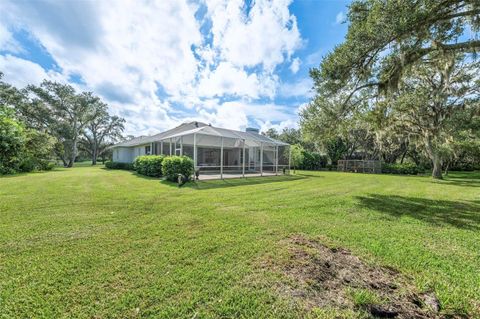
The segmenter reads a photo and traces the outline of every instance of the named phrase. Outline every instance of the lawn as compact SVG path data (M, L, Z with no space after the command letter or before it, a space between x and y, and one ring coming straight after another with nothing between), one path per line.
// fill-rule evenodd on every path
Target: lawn
M300 299L282 293L278 287L284 276L275 268L264 267L265 261L282 260L288 253L284 244L287 237L296 236L318 240L329 246L343 247L366 262L395 269L407 277L421 291L433 291L439 297L443 313L463 313L472 316L479 315L480 295L480 173L452 173L443 181L432 181L429 177L355 174L331 172L299 172L293 177L273 177L204 182L180 188L157 179L141 177L131 172L110 170L98 166L65 169L0 178L0 318L62 318L163 317L167 318L270 317L281 318L322 315L321 311L305 307ZM369 299L357 293L356 299Z

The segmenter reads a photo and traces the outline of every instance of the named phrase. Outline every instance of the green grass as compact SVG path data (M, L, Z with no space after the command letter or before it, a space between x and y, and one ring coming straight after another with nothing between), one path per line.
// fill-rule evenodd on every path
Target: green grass
M153 317L157 318L266 317L284 318L327 313L316 308L310 314L295 301L277 291L276 281L281 276L259 266L266 256L282 256L286 253L281 241L291 235L300 234L321 239L328 244L347 248L368 262L394 267L410 278L419 289L436 291L444 311L477 314L480 299L480 173L452 173L445 181L433 181L427 177L352 174L331 172L301 172L295 177L275 177L204 182L182 188L151 178L144 178L127 171L118 171L86 166L0 178L0 318L72 318Z
M383 302L382 298L373 292L373 291L365 289L349 289L349 293L355 305L355 306L360 307L370 305L375 305L382 304Z

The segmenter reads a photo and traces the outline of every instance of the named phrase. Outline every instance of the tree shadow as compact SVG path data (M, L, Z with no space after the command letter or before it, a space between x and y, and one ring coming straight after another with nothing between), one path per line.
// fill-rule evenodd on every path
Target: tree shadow
M239 186L256 185L272 183L299 180L304 179L307 177L289 175L291 176L281 175L283 176L274 176L256 177L238 178L234 178L219 180L191 181L182 186L184 188L189 188L197 190L204 190L220 188L238 187ZM178 184L165 180L161 182L165 185L174 187L178 187Z
M318 170L314 171L299 171L293 174L295 175L292 176L299 176L311 178L324 178L324 176L318 175L317 172L329 172L327 171L321 171Z
M474 187L480 187L480 180L466 179L452 179L448 178L441 181L437 181L437 182L442 184L455 186Z
M20 172L13 174L1 175L0 173L0 179L16 178L19 177L30 175L41 175L50 173L67 172L68 170L68 168L60 167L56 167L50 170L38 171L24 172Z
M358 196L356 197L360 202L361 207L375 210L379 212L385 213L394 218L399 218L403 216L407 216L438 226L450 225L458 228L472 230L480 230L480 201L470 201L464 202L460 201L438 200L392 195L385 195L371 194L367 196Z
M480 187L480 176L479 172L452 172L443 178L445 179L439 182L450 185L460 186L475 187Z

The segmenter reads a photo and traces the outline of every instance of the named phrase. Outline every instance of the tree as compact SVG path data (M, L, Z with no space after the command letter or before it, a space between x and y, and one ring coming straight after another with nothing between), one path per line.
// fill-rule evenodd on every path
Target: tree
M261 133L263 134L261 135L264 135L271 138L275 139L279 139L279 135L276 129L274 128L270 128L266 131Z
M337 126L344 125L360 115L360 124L367 122L368 126L359 125L367 133L375 133L375 137L373 153L378 152L383 156L388 155L388 160L396 160L398 152L404 158L410 143L421 147L431 160L434 167L433 177L441 178L442 158L450 152L445 141L452 136L446 124L451 113L446 111L433 112L441 117L429 116L419 118L415 111L422 110L421 104L440 110L442 104L450 110L449 104L458 102L459 109L463 101L455 100L461 97L461 88L450 87L450 82L432 83L424 82L423 89L419 82L419 72L425 68L438 71L429 73L445 78L452 67L452 56L464 61L473 58L466 53L476 53L480 48L480 43L478 39L480 4L479 0L408 0L404 1L384 0L356 0L349 7L349 28L345 41L325 57L318 68L312 69L310 73L313 80L316 94L311 107L304 113L302 130L313 132L318 136L318 130L325 121L325 114ZM436 126L436 129L420 130L417 124L418 129L412 130L414 122L420 119L423 125ZM397 112L395 117L389 112L393 109L402 110L411 117L407 120L403 115L402 125L398 125L402 116L401 112ZM398 150L388 141L396 139L401 146ZM387 129L398 129L392 134L380 134ZM428 98L436 98L434 107ZM456 71L464 66L454 65ZM428 96L428 90L435 92ZM358 125L350 127L358 130ZM363 151L369 146L364 144ZM423 75L423 82L428 79Z
M57 155L62 159L65 167L72 167L78 152L78 143L83 130L93 117L94 114L92 105L98 102L99 98L88 92L77 94L72 86L55 82L45 80L38 86L29 85L28 90L35 95L32 101L21 109L23 116L31 118L34 122L32 125L45 128L51 134L56 137L63 147L56 150L62 150Z
M324 141L323 145L324 145L326 153L329 159L332 164L337 165L338 160L344 158L348 151L348 147L345 144L342 138L338 137L336 137Z
M387 114L385 130L400 131L409 136L415 143L423 148L433 164L432 178L441 179L443 162L451 155L452 151L450 144L457 134L460 123L451 120L461 117L468 121L473 115L480 112L479 103L479 80L478 76L479 64L464 61L461 57L447 55L442 58L435 57L407 73L408 77L401 81L401 87L397 93L377 105L381 112Z
M480 4L478 0L407 0L403 1L385 0L357 0L350 5L348 14L349 26L346 40L325 57L320 66L311 70L311 74L316 89L323 87L332 93L345 92L345 103L356 98L356 93L373 88L377 93L396 89L405 71L417 65L427 56L442 53L454 53L477 52L480 48L480 42L476 34L480 27Z
M11 113L4 110L3 106L0 110L0 174L11 174L17 171L22 161L22 155L24 151L26 138L25 131L22 125L12 117L6 116Z
M1 173L14 173L19 170L25 171L50 169L49 164L52 157L52 152L55 141L52 137L44 131L40 131L29 127L24 122L25 118L19 115L16 111L28 103L25 92L19 90L10 84L0 81L0 141ZM0 80L2 75L0 72Z
M331 162L334 164L341 158L376 158L378 154L378 150L375 144L375 133L372 128L368 118L368 107L354 109L347 113L343 113L341 105L336 99L328 99L323 96L318 96L300 112L300 124L302 132L306 139L310 141L315 141L319 149L326 153L329 157Z
M115 116L110 116L108 113L108 109L106 104L99 100L92 104L94 111L92 118L88 124L87 124L80 143L82 149L90 155L92 159L92 165L96 165L98 157L104 153L109 146L113 145L114 142L122 138L122 134L124 127L125 119Z
M294 175L296 172L296 167L298 167L303 162L304 156L304 149L301 145L295 144L290 146L291 148L290 152L291 160L291 165L293 166L294 170Z

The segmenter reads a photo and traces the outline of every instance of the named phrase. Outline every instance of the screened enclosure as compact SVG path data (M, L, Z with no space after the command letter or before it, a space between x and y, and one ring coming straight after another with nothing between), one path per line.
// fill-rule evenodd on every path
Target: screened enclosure
M289 165L289 145L256 133L236 131L214 127L208 125L179 132L175 132L162 137L157 141L151 143L151 154L180 155L185 155L190 157L194 160L195 170L199 171L200 175L218 175L218 178L246 176L250 174L269 175L287 174Z

